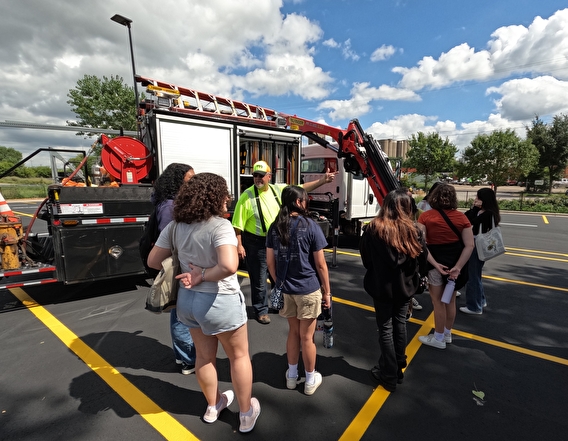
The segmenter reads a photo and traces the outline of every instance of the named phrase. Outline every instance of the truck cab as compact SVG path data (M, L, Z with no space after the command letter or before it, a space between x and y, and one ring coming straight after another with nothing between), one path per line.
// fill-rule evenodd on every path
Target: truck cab
M374 195L368 181L361 172L355 173L347 172L344 166L345 158L338 158L336 153L317 144L309 144L302 147L302 153L301 170L302 182L307 182L318 179L328 171L337 173L333 182L320 186L316 192L309 193L310 199L309 209L332 219L331 204L334 199L338 199L339 209L339 230L345 234L360 234L362 223L377 215L380 205Z

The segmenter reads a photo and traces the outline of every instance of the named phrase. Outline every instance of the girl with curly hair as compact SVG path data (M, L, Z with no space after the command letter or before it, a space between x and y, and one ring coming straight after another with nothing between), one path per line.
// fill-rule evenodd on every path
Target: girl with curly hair
M199 173L181 187L174 204L174 220L162 232L148 259L150 266L160 268L162 261L171 255L170 243L174 227L181 270L177 306L179 320L189 327L196 349L196 375L207 402L207 408L202 420L212 424L224 409L230 405L236 395L240 410L240 432L248 432L252 430L260 413L260 405L257 399L252 397L252 367L249 353L247 329L247 316L244 296L240 289L236 273L239 262L236 236L230 222L223 217L227 212L227 203L231 200L226 181L220 176L210 173ZM231 376L234 390L219 392L216 365L217 350L219 341L230 361Z
M161 232L170 221L173 220L173 207L175 198L179 190L183 183L188 181L195 173L193 168L189 165L181 163L171 163L154 182L154 190L152 196L152 201L156 208L156 212L158 221L158 230Z
M188 181L195 173L193 167L187 164L179 163L170 163L154 183L154 191L151 199L155 207L156 218L158 225L158 233L162 231L173 219L173 212L174 200L179 190L183 183ZM175 359L177 364L181 366L181 374L188 375L195 371L195 347L191 336L188 327L178 320L176 308L172 308L170 312L170 331ZM157 275L157 272L148 274L152 276Z

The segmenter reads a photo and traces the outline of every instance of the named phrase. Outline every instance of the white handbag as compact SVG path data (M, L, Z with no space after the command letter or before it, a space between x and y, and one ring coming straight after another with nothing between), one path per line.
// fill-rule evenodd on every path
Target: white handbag
M475 245L478 257L482 261L486 261L505 253L505 248L500 228L495 226L494 219L492 216L492 228L485 233L481 233L482 226L480 223L477 235L475 237Z

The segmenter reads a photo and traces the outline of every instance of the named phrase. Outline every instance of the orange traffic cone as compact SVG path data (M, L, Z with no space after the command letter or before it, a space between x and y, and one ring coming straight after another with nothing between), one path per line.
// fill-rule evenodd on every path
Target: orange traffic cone
M4 198L0 192L0 216L2 216L9 220L13 221L18 219L13 212Z

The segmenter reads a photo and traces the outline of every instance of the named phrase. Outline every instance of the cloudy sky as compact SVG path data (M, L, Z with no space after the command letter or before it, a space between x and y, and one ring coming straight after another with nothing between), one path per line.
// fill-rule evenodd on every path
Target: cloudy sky
M496 129L513 128L524 138L525 127L536 114L548 122L555 115L568 112L568 11L565 2L549 0L475 0L184 0L0 0L0 97L0 120L62 125L76 119L67 102L67 94L84 75L108 76L120 75L129 86L133 83L127 28L109 20L116 12L131 19L136 71L140 75L239 100L342 127L355 117L377 139L406 139L416 132L438 132L463 149L478 133L489 133ZM0 145L17 149L25 156L39 148L54 147L88 149L92 142L69 132L6 128L0 128ZM48 161L36 156L32 165Z

